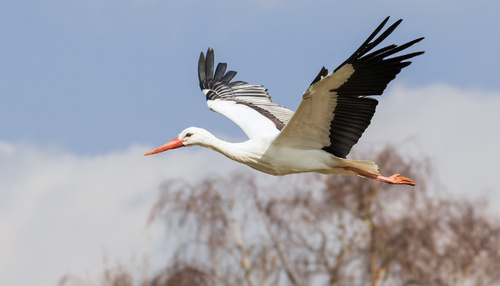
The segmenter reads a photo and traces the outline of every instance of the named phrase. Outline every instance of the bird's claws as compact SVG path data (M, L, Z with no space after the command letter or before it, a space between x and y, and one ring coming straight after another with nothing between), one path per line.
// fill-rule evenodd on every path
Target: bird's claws
M401 174L395 174L389 177L380 176L377 176L376 180L381 181L386 183L395 184L405 184L414 186L416 185L411 179L401 176L399 175Z

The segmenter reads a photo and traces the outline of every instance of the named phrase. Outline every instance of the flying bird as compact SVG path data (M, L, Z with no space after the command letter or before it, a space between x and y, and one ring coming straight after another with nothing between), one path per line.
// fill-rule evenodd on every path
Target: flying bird
M353 54L331 73L324 66L302 96L301 102L295 113L278 104L273 103L266 89L260 85L254 85L241 81L232 81L237 71L226 71L227 63L219 63L214 71L214 53L212 48L208 49L206 56L201 52L198 65L199 86L205 96L209 109L223 115L238 125L248 137L247 141L239 143L230 143L219 139L204 129L192 127L183 130L178 137L144 155L149 155L177 148L197 145L217 151L229 158L263 172L274 175L285 175L294 173L315 172L326 174L340 174L355 175L393 184L416 185L411 179L396 174L386 177L379 174L378 167L375 162L345 159L353 145L357 143L373 117L378 101L370 96L381 95L388 84L404 68L412 63L407 60L424 53L422 51L393 56L398 53L421 41L422 37L398 46L393 44L371 51L391 34L402 21L398 20L384 31L380 33L389 19L388 16L362 44Z

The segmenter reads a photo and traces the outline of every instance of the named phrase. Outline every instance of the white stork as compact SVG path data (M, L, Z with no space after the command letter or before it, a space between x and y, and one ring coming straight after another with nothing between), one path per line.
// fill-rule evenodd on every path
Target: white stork
M231 143L220 140L204 129L193 127L188 128L181 132L177 138L145 154L149 155L176 148L197 145L212 149L235 161L245 164L257 170L274 175L283 175L295 173L312 172L327 174L339 174L356 175L381 181L386 183L416 185L413 181L397 174L387 177L379 175L378 166L372 161L362 161L345 159L347 155L369 125L378 103L376 99L366 96L381 95L388 84L405 67L412 63L407 59L423 54L423 51L389 57L404 50L423 39L419 38L399 46L393 44L368 53L393 32L402 20L396 22L375 38L389 19L388 16L352 55L330 74L324 66L303 94L301 103L295 113L272 102L265 88L260 85L251 85L241 81L231 81L236 74L235 70L226 72L226 63L219 63L214 73L214 54L212 48L208 49L206 57L201 53L198 65L199 86L206 97L208 108L223 115L237 124L250 139L240 143Z

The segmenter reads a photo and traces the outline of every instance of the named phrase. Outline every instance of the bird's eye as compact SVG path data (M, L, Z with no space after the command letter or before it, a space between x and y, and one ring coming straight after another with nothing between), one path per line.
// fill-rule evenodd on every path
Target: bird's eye
M187 133L185 136L185 138L190 137L194 134L190 133Z

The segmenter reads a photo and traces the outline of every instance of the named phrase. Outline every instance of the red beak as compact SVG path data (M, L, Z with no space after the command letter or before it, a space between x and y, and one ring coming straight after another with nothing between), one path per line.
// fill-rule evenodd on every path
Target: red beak
M182 147L184 146L181 140L177 138L176 138L157 148L143 155L145 156L150 155L162 152L173 149L177 148Z

